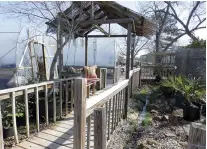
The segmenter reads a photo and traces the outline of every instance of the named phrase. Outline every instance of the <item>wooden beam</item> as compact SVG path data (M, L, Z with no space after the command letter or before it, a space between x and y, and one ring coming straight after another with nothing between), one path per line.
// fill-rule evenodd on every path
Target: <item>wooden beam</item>
M74 134L73 132L74 138L73 145L74 149L85 149L85 137L86 119L86 89L87 83L86 79L80 78L76 79L75 80L75 92L74 97L75 95L74 106Z
M102 24L117 23L132 23L133 21L133 19L129 18L124 18L120 19L115 19L101 20L87 20L78 22L78 24L86 25L93 24Z
M109 32L108 34L104 29L97 25L92 25L100 31L107 36L109 36Z
M94 20L94 3L95 2L91 1L91 20Z
M89 65L88 64L88 38L86 34L85 39L85 66Z
M113 37L127 37L127 35L108 35L110 36L104 35L88 35L88 38L101 38L108 37L106 38Z

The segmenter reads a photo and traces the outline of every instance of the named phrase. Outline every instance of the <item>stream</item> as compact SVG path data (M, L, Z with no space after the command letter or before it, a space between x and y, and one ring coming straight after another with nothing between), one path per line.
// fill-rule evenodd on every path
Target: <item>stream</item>
M140 125L145 118L146 114L146 108L149 102L148 95L149 97L149 93L146 97L146 101L142 111L140 115L138 117L138 127Z

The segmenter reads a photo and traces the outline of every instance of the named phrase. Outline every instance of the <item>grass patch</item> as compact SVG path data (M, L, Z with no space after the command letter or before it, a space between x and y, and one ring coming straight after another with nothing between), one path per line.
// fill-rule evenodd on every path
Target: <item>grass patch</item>
M145 118L142 122L143 127L144 126L147 126L151 124L152 122L152 118L151 114L147 112L145 116Z

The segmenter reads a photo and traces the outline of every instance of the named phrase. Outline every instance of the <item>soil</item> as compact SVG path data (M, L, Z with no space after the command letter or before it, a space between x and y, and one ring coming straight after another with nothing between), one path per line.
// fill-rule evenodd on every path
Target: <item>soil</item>
M130 105L128 115L128 119L121 122L116 129L108 145L108 149L151 149L183 149L187 148L187 144L189 131L190 127L190 122L183 120L183 110L178 108L173 111L169 110L167 103L160 99L155 102L151 103L147 108L150 113L152 117L152 122L148 126L136 125L137 120L138 121L139 116L133 116L135 115L139 115L140 112L135 111L131 108L134 104L134 100L130 100Z

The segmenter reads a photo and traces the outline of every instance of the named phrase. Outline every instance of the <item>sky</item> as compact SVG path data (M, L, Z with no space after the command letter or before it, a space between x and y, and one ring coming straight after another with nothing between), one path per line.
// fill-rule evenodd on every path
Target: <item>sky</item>
M26 29L23 30L22 32L23 32L18 39L18 34L16 33L1 33L4 32L19 32L21 29L25 24L22 23L21 20L14 19L10 18L5 18L4 16L0 15L0 20L1 18L0 25L0 48L1 46L0 53L0 57L1 57L10 50L14 47L16 46L16 41L19 41L21 37L22 36L26 37ZM15 60L16 55L18 58L22 53L22 47L18 47L18 48L9 53L9 54L2 59L0 59L0 64L3 63L15 63L16 59ZM135 1L117 1L118 3L135 11L137 11L137 2ZM189 43L190 39L188 36L185 36L181 38L178 43L181 45L185 45L185 44ZM196 36L198 36L201 38L207 39L206 38L206 31L202 30L200 30L195 32ZM146 53L143 51L139 53L139 55L144 54ZM73 60L70 61L73 62ZM118 40L120 39L115 39ZM68 56L67 52L66 53ZM114 40L113 38L112 40Z

